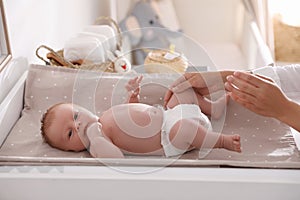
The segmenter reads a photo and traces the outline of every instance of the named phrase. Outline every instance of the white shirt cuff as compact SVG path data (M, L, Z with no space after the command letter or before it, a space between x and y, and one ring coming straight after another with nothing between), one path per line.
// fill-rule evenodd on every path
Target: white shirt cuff
M252 73L255 74L261 75L267 77L271 79L279 86L280 86L280 80L277 74L275 69L273 68L275 67L267 66L265 67L254 69L253 68Z

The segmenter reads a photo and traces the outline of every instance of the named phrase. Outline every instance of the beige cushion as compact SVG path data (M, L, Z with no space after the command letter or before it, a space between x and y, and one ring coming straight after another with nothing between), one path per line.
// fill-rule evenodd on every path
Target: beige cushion
M0 161L10 162L15 164L16 162L22 165L26 163L43 164L47 163L56 164L79 164L84 165L99 164L99 162L91 157L86 151L78 153L68 152L64 152L50 147L42 141L40 134L40 120L43 113L50 106L59 102L73 102L84 106L98 114L113 105L123 103L126 95L124 85L130 77L136 76L135 73L124 75L102 73L88 72L48 66L32 65L30 68L26 84L24 102L25 107L21 117L12 130L6 141L0 150ZM127 158L122 160L113 161L107 160L105 164L146 165L156 165L160 166L164 165L183 166L228 166L251 167L286 168L300 168L300 160L296 146L289 127L271 118L259 116L230 101L227 110L226 116L220 120L212 121L213 125L217 126L225 134L241 134L242 153L231 152L223 149L215 149L211 151L204 157L199 159L199 152L196 150L185 154L179 159L165 158L161 156L154 157L146 156L137 157L133 156L127 156ZM141 97L144 102L151 104L161 104L165 91L169 84L178 77L178 74L145 74L142 84L142 92ZM155 89L149 90L150 86Z

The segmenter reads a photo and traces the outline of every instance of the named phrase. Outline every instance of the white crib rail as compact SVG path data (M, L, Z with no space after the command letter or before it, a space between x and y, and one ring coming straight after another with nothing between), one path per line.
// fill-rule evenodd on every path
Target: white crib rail
M0 146L1 146L9 133L11 129L19 118L21 112L23 108L23 102L24 88L25 82L27 75L27 70L20 78L15 85L11 90L6 97L2 102L0 105L0 128L1 126L0 133Z

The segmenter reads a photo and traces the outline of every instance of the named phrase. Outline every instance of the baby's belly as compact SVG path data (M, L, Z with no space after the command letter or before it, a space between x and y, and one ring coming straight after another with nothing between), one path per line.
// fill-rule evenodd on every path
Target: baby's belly
M131 135L135 137L149 137L155 133L159 132L162 126L163 120L163 115L162 111L158 108L150 106L143 104L124 104L126 105L121 105L112 109L112 115L115 125L119 128L121 132Z
M128 104L115 107L110 111L110 115L111 121L113 125L111 128L111 139L117 146L121 147L121 149L138 153L144 153L156 150L161 147L160 142L160 133L163 121L163 113L161 109L143 104Z

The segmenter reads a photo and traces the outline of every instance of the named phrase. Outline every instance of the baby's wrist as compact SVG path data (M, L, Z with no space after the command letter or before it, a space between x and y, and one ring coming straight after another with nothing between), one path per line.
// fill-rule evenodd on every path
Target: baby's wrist
M101 123L97 122L93 122L93 123L88 124L86 130L86 134L89 140L90 139L94 137L98 136L99 133L101 133L101 127L102 127Z
M131 97L138 97L139 96L139 92L137 92L133 90L129 91L128 90L128 95Z

